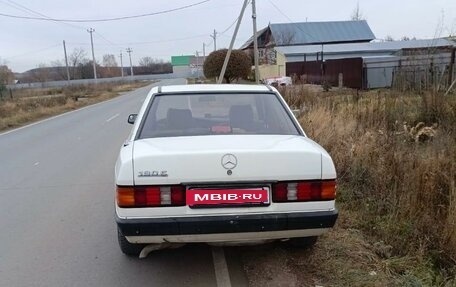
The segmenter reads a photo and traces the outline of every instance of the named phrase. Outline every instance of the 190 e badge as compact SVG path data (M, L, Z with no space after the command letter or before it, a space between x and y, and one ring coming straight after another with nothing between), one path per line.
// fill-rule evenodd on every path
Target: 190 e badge
M138 173L138 177L168 177L167 171L139 171Z

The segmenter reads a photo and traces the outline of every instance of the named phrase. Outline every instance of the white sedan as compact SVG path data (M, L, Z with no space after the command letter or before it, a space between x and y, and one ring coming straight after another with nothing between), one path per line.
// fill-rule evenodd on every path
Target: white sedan
M336 171L330 155L319 145L307 137L281 95L272 87L257 85L183 85L152 88L139 113L130 115L128 121L134 125L131 135L122 147L115 167L116 195L116 216L119 243L122 251L128 255L138 255L146 245L165 246L175 244L202 242L212 244L249 244L281 239L298 246L314 244L318 236L334 226L338 213L335 207L336 183Z

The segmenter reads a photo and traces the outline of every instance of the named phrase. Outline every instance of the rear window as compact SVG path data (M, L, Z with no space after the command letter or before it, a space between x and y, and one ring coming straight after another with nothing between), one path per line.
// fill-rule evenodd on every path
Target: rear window
M151 105L144 118L138 138L168 137L183 136L192 136L218 134L266 134L289 135L299 135L299 131L293 123L290 117L276 95L272 93L256 94L236 93L228 94L166 94L155 96Z

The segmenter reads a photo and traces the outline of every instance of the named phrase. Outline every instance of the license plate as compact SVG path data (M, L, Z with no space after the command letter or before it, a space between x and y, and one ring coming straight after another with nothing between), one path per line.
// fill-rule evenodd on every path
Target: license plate
M259 188L251 188L241 189L233 188L225 189L203 188L189 188L186 192L186 203L191 207L207 207L240 206L263 205L269 205L269 188L265 187L261 187Z

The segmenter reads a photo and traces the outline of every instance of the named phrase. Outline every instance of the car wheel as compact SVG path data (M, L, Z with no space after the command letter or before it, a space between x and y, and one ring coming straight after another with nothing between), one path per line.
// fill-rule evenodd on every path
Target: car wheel
M119 228L117 229L118 233L118 240L121 251L125 254L129 256L139 256L140 253L145 246L145 244L134 244L130 243L122 233L120 229Z
M294 247L303 248L309 248L313 247L316 243L318 239L318 237L316 236L310 236L312 237L307 237L289 238L291 239L287 241L287 244Z

